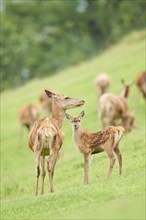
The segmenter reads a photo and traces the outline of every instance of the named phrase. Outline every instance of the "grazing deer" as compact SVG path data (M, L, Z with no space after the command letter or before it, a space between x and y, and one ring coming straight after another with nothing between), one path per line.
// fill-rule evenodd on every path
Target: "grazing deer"
M43 112L44 110L46 114L51 113L52 113L52 99L48 98L46 94L43 92L42 92L39 97L39 100L41 104Z
M134 114L128 112L122 117L122 121L121 126L124 127L125 131L126 132L130 132L133 128L137 128L139 127L135 124L134 120L135 122L135 119Z
M136 78L135 81L135 83L137 87L143 95L143 96L146 100L146 71L142 71L144 72L139 73Z
M66 96L61 94L57 94L50 91L45 90L46 94L47 94L48 98L52 100L52 117L50 118L44 118L37 121L35 123L30 131L28 140L30 149L34 152L36 160L36 195L38 195L38 184L40 173L40 163L41 161L42 173L42 185L41 194L45 193L44 192L44 180L46 172L45 171L45 157L48 156L47 161L47 167L49 175L50 183L50 192L53 192L53 179L54 169L57 157L58 157L58 153L61 148L63 140L63 136L61 132L61 129L62 125L65 115L65 111L66 109L70 109L84 105L84 101Z
M119 162L119 173L121 176L122 172L122 155L120 151L118 146L124 132L124 128L120 126L112 126L108 127L101 131L94 133L88 132L81 129L81 127L80 122L84 115L84 111L82 111L78 117L73 117L67 114L66 113L66 118L71 121L73 129L74 140L80 152L83 154L84 158L84 184L88 184L88 171L90 155L93 154L99 153L105 151L109 159L110 164L109 165L108 179L112 176L112 172L115 161L115 158L114 153L116 154Z
M34 123L38 118L40 113L40 110L38 106L34 104L30 104L20 109L18 115L20 126L20 138L19 142L21 142L22 133L23 131L23 127L26 127L28 130L29 131Z
M119 118L122 119L128 111L128 101L130 89L130 86L133 84L127 85L125 84L124 80L122 80L123 88L120 96L118 96L108 93L103 94L100 98L99 100L98 107L98 112L99 120L101 124L103 130L105 128L107 124L111 125L115 125L115 120ZM105 121L105 117L106 119L106 124Z
M105 73L101 73L103 74L98 75L96 78L94 82L98 90L98 95L99 97L108 91L110 85L110 81L109 76Z

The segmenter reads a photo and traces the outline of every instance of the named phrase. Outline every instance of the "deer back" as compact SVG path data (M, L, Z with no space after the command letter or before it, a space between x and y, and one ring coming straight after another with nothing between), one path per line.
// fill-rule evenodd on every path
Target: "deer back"
M42 143L44 139L45 135L47 137L53 138L52 137L56 136L56 141L57 145L53 146L56 148L60 148L62 144L63 136L58 126L58 123L56 119L52 118L44 118L37 121L36 121L31 130L29 134L28 142L30 147L32 151L34 151L35 143L36 140L40 141Z
M80 138L81 142L80 143L79 148L82 153L87 153L91 152L91 154L99 153L100 152L104 151L104 149L107 145L109 148L109 146L114 148L118 143L122 137L124 132L124 128L120 126L110 126L101 131L93 133L87 132L82 131Z
M109 114L111 115L115 115L115 117L122 115L127 111L128 107L127 101L124 97L120 97L119 95L119 97L112 94L107 93L103 95L102 95L99 101L99 108L103 113L104 111L104 114L108 116Z

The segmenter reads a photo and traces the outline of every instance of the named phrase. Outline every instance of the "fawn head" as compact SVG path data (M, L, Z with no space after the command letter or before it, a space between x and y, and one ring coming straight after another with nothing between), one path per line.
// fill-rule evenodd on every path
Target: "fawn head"
M80 116L77 116L73 117L66 113L65 115L68 120L70 120L74 129L78 129L80 126L80 122L83 117L84 117L85 113L83 110L79 115Z

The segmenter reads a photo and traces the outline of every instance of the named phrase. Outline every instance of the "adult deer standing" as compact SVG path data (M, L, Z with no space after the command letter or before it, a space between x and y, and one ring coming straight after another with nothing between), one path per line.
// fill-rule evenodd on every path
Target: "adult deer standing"
M73 117L67 114L66 113L66 118L71 121L73 129L74 140L80 152L83 154L84 158L84 184L88 184L88 175L89 161L91 154L94 154L99 153L104 151L106 152L110 162L109 167L108 178L112 177L112 172L115 161L114 153L116 154L119 162L119 173L121 176L122 172L122 155L120 151L118 146L124 132L124 128L120 126L112 126L108 127L101 131L93 133L82 130L81 127L80 122L84 115L84 111L82 111L78 117Z
M128 110L128 101L130 89L130 86L133 84L127 85L125 84L124 80L122 80L123 88L120 96L118 96L108 93L103 94L100 98L99 100L98 107L98 112L99 120L103 130L106 126L107 125L115 125L115 122L117 118L123 119L123 117L127 114ZM105 117L106 119L106 124L105 121Z
M45 90L46 94L47 94L48 98L52 99L52 117L50 118L44 118L37 121L35 123L30 132L28 142L29 142L29 146L34 153L35 153L36 165L36 196L38 193L38 184L40 173L40 163L41 161L42 173L42 185L41 194L45 193L44 192L44 179L46 174L45 169L45 158L47 155L47 167L49 175L50 183L50 192L53 192L53 179L54 169L58 153L62 145L63 140L63 136L61 132L61 128L65 115L65 111L66 109L70 109L84 105L84 101L66 96L61 94L57 94L50 91Z

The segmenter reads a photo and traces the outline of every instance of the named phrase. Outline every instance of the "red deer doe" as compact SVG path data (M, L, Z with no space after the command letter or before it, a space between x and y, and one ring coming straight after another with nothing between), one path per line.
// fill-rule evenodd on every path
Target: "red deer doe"
M131 116L128 112L128 101L130 89L130 86L133 84L129 85L126 85L124 81L125 80L122 80L123 88L120 96L118 96L108 93L103 94L100 98L99 100L98 107L98 112L99 120L103 129L108 125L116 125L116 122L114 122L118 119L122 119L122 121L125 116L129 117L127 116L131 117ZM126 122L125 120L124 124L126 130L127 125L125 124ZM105 123L105 119L106 117L106 121Z
M38 195L38 184L40 173L40 163L41 161L42 175L42 185L41 194L45 193L44 192L44 179L46 174L45 169L45 157L47 157L47 167L49 175L50 183L50 192L53 192L53 181L54 169L58 155L58 153L61 148L63 140L63 136L61 132L61 129L62 125L65 115L65 111L66 109L70 109L84 105L84 101L66 96L61 94L57 94L50 91L45 90L46 94L47 94L48 98L52 100L52 117L50 118L44 118L37 121L35 123L30 131L28 140L30 149L34 152L36 161L36 195Z
M20 109L18 115L20 126L20 138L19 142L21 141L22 133L23 126L24 128L25 126L28 130L29 131L34 123L38 118L40 113L40 110L38 106L34 104L30 104Z
M146 99L146 71L142 71L144 72L139 73L136 78L135 83L140 92L142 93L144 98Z
M109 76L105 73L101 73L103 74L98 75L95 80L94 82L98 90L98 95L99 97L105 93L109 91L108 90L110 85L110 81Z
M82 111L78 117L73 117L67 114L66 113L66 118L71 121L73 129L74 140L80 152L83 154L84 158L84 184L88 184L88 175L89 161L91 154L94 154L99 153L105 151L109 159L110 165L109 163L109 167L108 178L112 177L112 172L115 161L115 158L114 153L116 154L119 162L119 173L121 176L122 172L122 155L120 151L118 146L124 132L124 128L120 126L112 126L108 127L101 131L93 133L82 130L81 127L80 122L84 115L84 111Z

